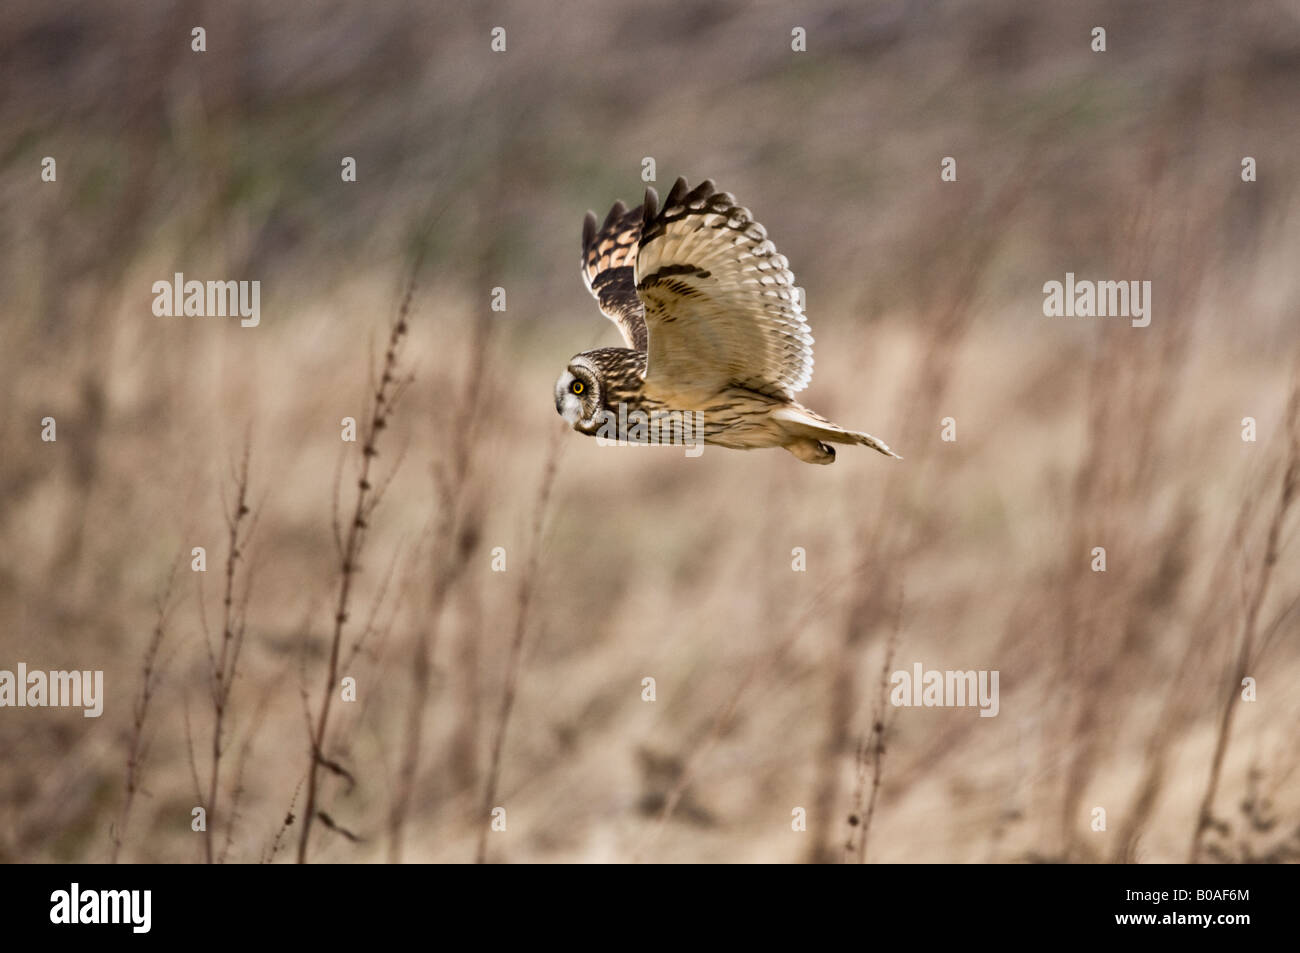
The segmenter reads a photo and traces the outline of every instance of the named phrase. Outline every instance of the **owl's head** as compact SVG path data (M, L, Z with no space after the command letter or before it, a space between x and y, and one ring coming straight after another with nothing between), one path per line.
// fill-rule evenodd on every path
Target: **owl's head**
M555 384L555 404L557 412L577 431L590 435L595 434L603 420L603 385L599 368L582 354L574 357Z

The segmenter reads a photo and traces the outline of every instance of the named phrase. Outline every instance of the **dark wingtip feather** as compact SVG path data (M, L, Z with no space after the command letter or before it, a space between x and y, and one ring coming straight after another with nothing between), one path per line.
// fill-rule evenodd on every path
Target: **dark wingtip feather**
M617 201L611 208L602 226L602 231L610 229L622 216L626 214L626 207L622 201Z
M704 202L719 189L711 178L707 178L693 189L685 199L692 204L700 202Z
M643 207L643 223L648 224L657 216L659 198L656 190L652 187L647 187L646 189Z
M665 207L673 206L681 203L690 190L684 177L679 176L673 186L665 200Z
M582 243L583 252L591 245L596 233L597 225L597 221L595 213L590 210L586 213L583 224Z

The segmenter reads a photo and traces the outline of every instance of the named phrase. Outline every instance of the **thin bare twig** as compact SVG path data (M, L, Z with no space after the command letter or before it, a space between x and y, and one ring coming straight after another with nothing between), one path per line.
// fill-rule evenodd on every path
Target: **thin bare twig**
M452 419L450 451L435 461L435 488L438 499L438 516L432 539L440 541L454 540L455 544L434 550L432 583L425 625L416 632L411 671L412 691L407 713L397 788L389 815L388 834L388 858L391 863L401 862L404 831L414 792L423 741L424 717L430 695L432 660L441 627L444 609L454 584L466 570L478 536L477 514L465 505L477 425L485 400L462 401ZM475 383L483 380L492 321L483 310L476 323L462 393L469 393Z
M407 339L408 323L419 265L418 261L413 269L395 319L391 325L379 380L374 385L362 432L361 463L353 512L344 532L339 569L339 580L328 664L319 708L313 723L309 718L310 765L307 775L307 792L297 856L298 863L306 863L313 824L318 818L330 828L342 832L341 828L318 809L320 769L324 767L339 773L342 768L324 756L325 739L338 677L344 630L349 617L352 589L373 511L378 499L372 479L372 464L378 455L377 440L379 433L388 426L397 405L410 380L399 375L398 368L402 346Z
M1300 484L1300 379L1293 388L1287 407L1287 445L1285 462L1276 502L1268 524L1263 556L1254 574L1253 585L1248 594L1236 659L1231 669L1230 681L1222 710L1206 788L1201 801L1188 858L1188 863L1198 863L1202 855L1205 833L1214 823L1213 810L1235 713L1241 694L1241 684L1257 660L1258 618L1272 579L1274 567L1278 559L1282 527Z
M502 755L509 722L516 695L523 646L530 622L529 614L540 565L541 545L546 515L562 446L563 431L557 430L550 447L535 506L529 557L520 585L515 626L507 663L505 684L498 714L484 799L475 863L486 863L489 830L488 817L495 804L499 783Z
M211 762L206 803L205 861L212 864L218 860L214 842L216 834L221 764L225 749L225 736L229 704L243 642L248 594L248 583L236 607L237 568L250 534L240 535L246 519L252 514L248 504L250 449L247 441L242 458L234 475L235 497L226 514L228 546L225 568L221 641L219 651L214 653L209 642L211 693L214 715L211 743Z
M157 601L155 626L144 655L141 689L134 707L132 729L129 739L124 801L114 830L110 863L118 863L122 845L148 747L144 732L150 704L161 683L164 666L160 663L159 655L166 633L168 616L171 606L171 595L177 569L183 559L179 555L172 565L164 591Z
M850 826L849 837L845 847L846 861L855 861L860 864L866 861L869 836L881 785L884 757L886 752L884 740L891 718L887 719L890 678L901 629L903 593L900 588L895 624L887 641L873 714L872 729L860 741L857 760L857 788L854 799L855 810L848 820ZM867 782L868 761L870 765L871 780L868 794Z

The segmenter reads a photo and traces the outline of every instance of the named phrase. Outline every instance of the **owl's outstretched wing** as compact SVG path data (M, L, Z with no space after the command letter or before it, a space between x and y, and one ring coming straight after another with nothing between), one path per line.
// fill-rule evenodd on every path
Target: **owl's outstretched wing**
M647 337L644 307L636 291L633 267L637 254L642 222L642 210L640 206L629 211L621 201L612 207L603 224L598 227L595 214L589 211L584 219L583 237L582 274L588 288L596 298L601 311L618 326L629 347L645 352L647 345Z
M718 192L710 179L691 190L680 177L659 207L654 189L647 189L634 268L636 291L644 305L649 341L646 387L665 392L714 391L737 385L785 400L804 388L811 379L813 339L804 318L787 260L777 253L764 228L727 193Z

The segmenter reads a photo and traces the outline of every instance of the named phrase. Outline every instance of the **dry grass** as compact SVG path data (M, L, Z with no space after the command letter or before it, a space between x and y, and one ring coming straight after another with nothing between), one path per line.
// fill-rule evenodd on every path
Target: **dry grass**
M113 829L110 863L117 863L127 831L133 804L140 787L149 748L149 737L146 730L151 703L160 688L167 664L161 653L166 636L176 570L180 562L179 558L173 565L165 590L157 600L156 619L152 635L144 652L140 689L136 701L128 740L124 792L119 818Z
M0 664L105 670L106 712L0 711L0 860L240 861L1294 861L1299 850L1300 562L1295 511L1300 224L1300 28L1282 7L1176 3L1070 5L942 4L922 21L889 3L867 12L827 1L799 9L810 51L792 55L785 7L577 4L562 17L533 3L325 9L296 2L167 8L121 3L65 10L19 1L0 12L6 78L1 321ZM565 430L552 408L551 385L572 353L616 339L583 290L575 265L582 212L638 198L642 157L655 157L659 182L712 176L762 220L805 288L818 353L809 406L897 446L904 462L845 452L827 469L775 452L608 450ZM1001 672L1001 711L883 708L882 675L917 664ZM1042 285L1065 274L1154 282L1153 323L1042 317ZM262 322L153 316L149 287L179 270L189 277L262 280ZM206 634L201 591L173 564L196 545L208 547L224 607ZM193 17L209 26L209 53L187 51ZM1087 49L1094 19L1108 23L1110 53ZM57 184L38 183L42 156L59 157ZM339 445L340 418L360 421L358 443ZM505 23L510 50L492 55L486 37ZM944 155L958 157L958 182L938 181ZM1259 159L1259 181L1239 180L1243 155ZM57 443L37 439L45 415L58 419ZM345 155L358 158L358 182L339 181ZM194 806L208 807L208 832L190 830ZM356 679L357 702L338 699L342 677Z
M1261 643L1270 639L1286 624L1295 625L1291 617L1300 599L1298 593L1266 628L1266 634L1261 632L1260 616L1280 554L1282 533L1300 482L1300 379L1298 379L1287 405L1287 442L1276 502L1271 513L1267 514L1262 551L1255 564L1243 567L1244 586L1241 628L1235 660L1228 672L1226 696L1220 717L1205 793L1200 803L1197 825L1192 840L1188 862L1197 863L1201 859L1206 831L1215 825L1214 808L1227 750L1232 738L1232 726L1239 702L1245 694L1249 679L1255 681L1251 673L1260 671L1265 662ZM1258 769L1253 768L1250 775L1251 791L1244 802L1254 823L1262 823L1254 810L1257 800L1253 789L1258 780Z
M340 522L336 483L333 532L338 565L338 584L328 662L320 703L314 718L308 715L310 751L306 796L297 857L299 864L307 861L311 830L317 820L355 842L359 839L317 806L321 769L325 769L354 784L354 776L336 760L326 755L329 718L335 694L343 693L340 681L344 631L351 617L354 580L359 572L367 535L388 484L379 483L372 466L379 455L379 435L389 427L401 399L413 379L400 369L400 356L408 336L411 305L415 287L414 275L389 331L386 348L377 378L372 379L369 393L373 396L360 423L357 444L360 458L353 507L345 526ZM359 653L373 627L367 625L355 641L349 662Z

